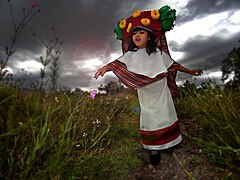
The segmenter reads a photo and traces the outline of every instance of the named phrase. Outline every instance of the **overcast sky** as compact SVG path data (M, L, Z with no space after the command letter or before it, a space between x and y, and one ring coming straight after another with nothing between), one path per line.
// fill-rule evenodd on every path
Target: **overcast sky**
M113 73L109 73L104 77L97 80L93 79L94 72L105 64L122 55L121 42L117 40L113 31L118 21L131 15L133 11L137 9L144 10L158 9L165 5L168 5L177 11L177 18L174 29L166 33L171 55L174 60L189 68L200 68L204 71L204 75L196 79L201 81L208 76L217 79L222 75L220 71L222 62L233 48L239 46L240 34L240 0L147 0L142 1L112 0L73 0L69 1L65 0L31 0L40 4L36 9L41 9L41 13L37 14L31 22L25 28L15 46L16 53L10 58L7 69L11 72L16 73L23 68L32 74L29 78L34 79L40 78L40 56L44 56L44 46L37 38L32 36L33 33L37 33L46 41L55 36L51 28L55 28L57 36L63 41L62 52L59 64L60 67L59 72L61 84L73 88L77 87L85 89L97 87L112 80L117 80ZM10 44L10 38L13 33L13 28L7 0L0 0L0 58L4 59L5 55L3 52L4 46ZM22 8L31 9L30 0L11 0L15 19L18 23L22 17ZM182 82L186 79L192 79L179 72L178 83Z

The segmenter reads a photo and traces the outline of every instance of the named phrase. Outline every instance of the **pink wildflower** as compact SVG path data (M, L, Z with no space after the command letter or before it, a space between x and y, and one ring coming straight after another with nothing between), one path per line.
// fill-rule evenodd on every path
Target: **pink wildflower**
M34 8L34 7L38 7L39 6L38 3L31 0L29 0L30 5Z
M95 97L97 93L97 90L95 89L93 90L91 90L90 95L90 99L93 100L94 100Z

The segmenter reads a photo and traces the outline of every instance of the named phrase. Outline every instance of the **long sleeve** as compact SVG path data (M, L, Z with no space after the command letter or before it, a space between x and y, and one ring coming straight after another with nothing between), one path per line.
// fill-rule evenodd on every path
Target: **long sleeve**
M112 62L108 64L108 65L113 72L126 86L134 88L140 88L147 85L151 84L157 81L162 79L162 78L166 77L167 73L162 73L153 78L148 77L144 75L138 74L134 72L128 70L126 65L118 60L116 60Z
M173 68L179 65L165 53L158 52L155 54L151 54L150 56L146 53L145 48L138 53L136 52L129 52L125 54L116 60L108 64L108 66L119 79L119 80L123 82L126 86L134 88L140 88L153 83L167 77L169 89L173 96L178 96L178 89L175 81L176 77L176 70Z

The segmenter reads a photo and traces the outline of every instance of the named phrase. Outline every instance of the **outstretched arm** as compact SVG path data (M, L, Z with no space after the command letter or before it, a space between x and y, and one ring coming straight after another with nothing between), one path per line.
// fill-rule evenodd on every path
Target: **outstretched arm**
M182 72L192 75L197 76L201 75L203 73L202 70L198 69L189 70L189 69L179 64L177 64L179 65L173 68L175 69Z
M94 76L95 79L96 77L96 80L99 76L100 75L103 77L106 72L111 71L111 70L108 65L103 66L102 68L98 69Z

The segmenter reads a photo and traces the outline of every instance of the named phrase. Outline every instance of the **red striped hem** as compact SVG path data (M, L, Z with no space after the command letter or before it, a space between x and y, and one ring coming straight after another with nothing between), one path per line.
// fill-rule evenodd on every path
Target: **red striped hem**
M178 119L175 123L170 126L169 126L165 128L153 131L150 131L140 130L140 134L143 135L149 136L154 135L164 134L165 133L171 131L177 127L178 127L180 122Z
M142 140L142 143L145 145L161 145L166 144L175 140L180 136L180 130L179 132L172 136L164 139L160 139L153 141Z
M163 129L158 130L154 131L148 131L140 130L140 132L142 139L143 144L150 145L158 145L165 144L174 140L180 135L179 121L177 121L172 125Z

